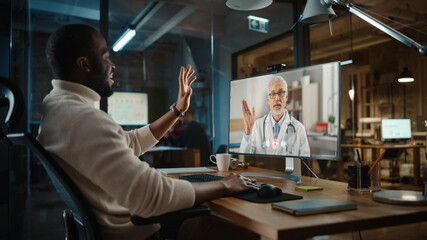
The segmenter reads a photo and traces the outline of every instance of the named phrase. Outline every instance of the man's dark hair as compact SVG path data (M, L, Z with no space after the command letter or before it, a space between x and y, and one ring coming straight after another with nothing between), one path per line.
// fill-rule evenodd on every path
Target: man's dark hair
M93 34L97 32L95 29L87 25L79 24L70 24L62 27L52 33L48 40L46 48L46 55L47 61L51 68L55 79L68 80L69 75L75 64L75 60L79 57L84 56L91 57L91 52L93 41Z

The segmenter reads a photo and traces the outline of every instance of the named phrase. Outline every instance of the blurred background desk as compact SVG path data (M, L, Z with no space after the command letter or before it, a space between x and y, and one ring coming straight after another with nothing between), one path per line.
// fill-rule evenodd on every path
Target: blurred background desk
M371 144L373 145L367 144L341 144L341 148L360 148L362 152L361 159L362 157L363 164L368 164L366 150L371 148L372 152L372 158L370 162L375 162L376 159L380 154L381 149L387 150L394 149L408 149L413 148L413 185L418 186L420 185L420 149L425 147L425 143L420 144ZM339 165L343 168L343 164ZM339 169L343 171L345 169Z
M160 168L190 167L200 167L200 149L185 148L175 147L162 146L154 147L150 149L140 157L140 159L147 162L151 167Z

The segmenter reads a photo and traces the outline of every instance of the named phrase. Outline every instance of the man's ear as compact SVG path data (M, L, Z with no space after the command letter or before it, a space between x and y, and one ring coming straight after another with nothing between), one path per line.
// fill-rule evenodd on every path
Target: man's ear
M78 69L84 72L88 72L87 73L91 71L91 65L89 59L86 57L81 56L83 57L78 57L76 60L76 64Z

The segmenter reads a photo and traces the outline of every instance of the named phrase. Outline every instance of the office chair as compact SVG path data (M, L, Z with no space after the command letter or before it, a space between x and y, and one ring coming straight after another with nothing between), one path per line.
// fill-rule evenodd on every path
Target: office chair
M24 107L24 99L20 90L13 85L8 79L1 77L0 80L0 107L7 107L7 111L4 122L6 129L13 131L15 130L22 115ZM6 134L0 126L0 141L10 144L6 138L5 139ZM12 105L14 107L8 107Z
M46 151L42 145L29 133L10 133L6 135L2 132L1 139L10 145L20 146L24 146L29 148L41 162L52 182L57 192L66 204L68 208L63 211L63 218L65 223L66 239L85 239L89 240L96 239L101 239L100 231L97 220L89 205L75 184L58 164L55 160L53 155ZM1 107L8 107L8 112L5 119L5 125L11 132L22 115L25 110L24 99L20 90L7 80L2 78L0 84L0 92L2 96L0 101Z
M24 146L29 148L41 162L52 182L56 190L67 206L68 208L63 211L63 217L65 225L66 239L70 239L101 240L101 235L97 219L87 201L76 185L55 160L55 156L51 154L38 142L34 136L29 133L13 133L5 134L0 127L0 139L9 145ZM164 239L172 239L176 237L180 225L185 219L210 214L210 208L202 206L196 206L192 208L165 214L160 216L148 218L144 218L132 216L131 221L136 225L143 225L157 223L161 223L161 237ZM25 110L23 96L20 90L14 86L8 79L0 78L0 107L7 107L8 109L4 122L7 129L13 131L16 123L20 118Z
M177 237L179 229L181 225L186 219L207 215L210 213L210 208L203 206L194 206L194 207L187 209L180 210L175 212L167 213L163 215L157 217L143 218L136 216L132 216L131 220L134 225L144 225L158 223L161 225L160 234L161 239L174 239Z

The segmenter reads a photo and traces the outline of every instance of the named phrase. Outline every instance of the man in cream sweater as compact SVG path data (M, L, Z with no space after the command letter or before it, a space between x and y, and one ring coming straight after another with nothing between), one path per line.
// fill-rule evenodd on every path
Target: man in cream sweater
M93 103L112 94L114 64L109 58L108 48L105 39L92 27L79 24L72 24L60 28L51 35L47 43L46 56L54 76L52 91L43 99L44 115L40 126L38 139L47 150L58 157L58 162L77 185L91 205L99 221L103 239L143 239L149 237L158 231L159 225L133 226L129 219L131 215L149 217L190 207L211 199L257 189L252 180L232 174L220 181L205 183L194 183L166 177L137 158L150 148L154 146L157 142L189 107L192 90L191 85L196 78L190 65L181 68L179 76L179 91L177 101L167 113L149 125L132 131L125 131L110 118L106 113L95 108Z

